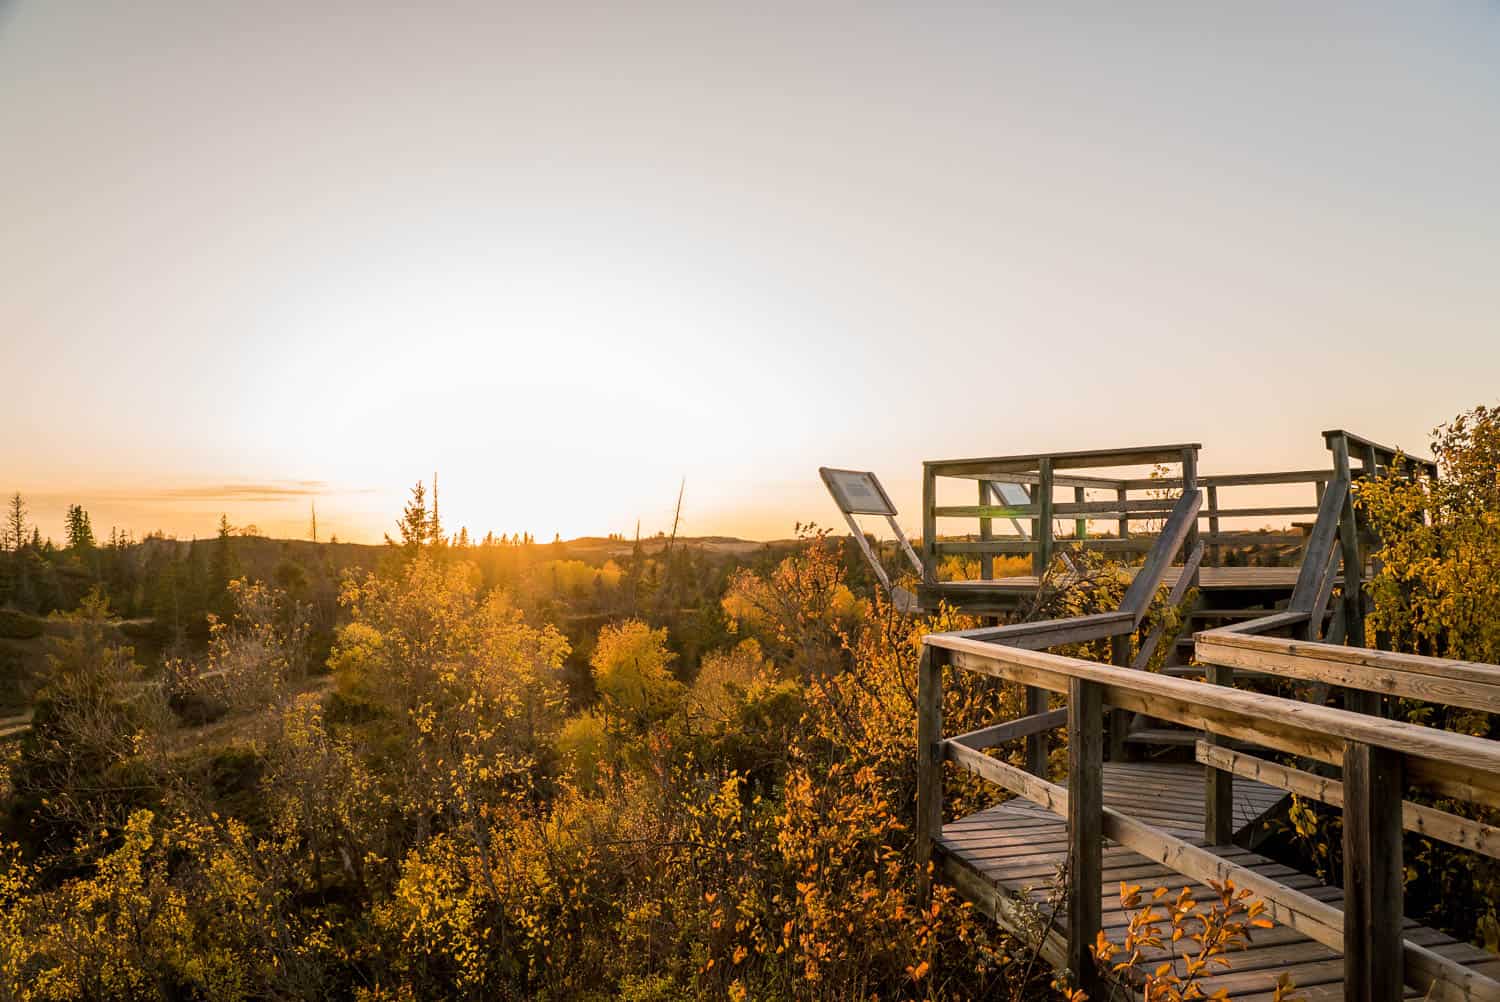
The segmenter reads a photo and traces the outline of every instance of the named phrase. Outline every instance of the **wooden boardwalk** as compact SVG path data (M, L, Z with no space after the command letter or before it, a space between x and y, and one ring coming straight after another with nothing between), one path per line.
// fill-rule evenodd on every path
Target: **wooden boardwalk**
M1024 898L1046 913L1050 884L1068 852L1066 819L1028 800L1015 799L945 825L935 845L945 877L1012 932L1018 922L1007 901ZM1233 967L1204 984L1208 996L1224 988L1232 999L1259 1002L1271 999L1279 975L1289 974L1308 1001L1343 998L1343 962L1340 953L1289 927L1258 930L1249 949L1228 955ZM1196 764L1104 763L1103 804L1198 845L1204 845L1204 769ZM1106 841L1103 854L1102 909L1105 933L1119 943L1130 917L1119 905L1118 888L1122 880L1146 889L1196 887L1200 902L1209 899L1210 889L1128 848ZM1209 847L1215 855L1337 907L1342 907L1342 892L1261 855L1232 844ZM1403 938L1492 977L1500 976L1500 958L1407 919ZM1234 831L1243 834L1276 810L1287 795L1280 789L1246 779L1234 782L1232 814ZM1066 916L1059 909L1041 952L1055 966L1064 966Z

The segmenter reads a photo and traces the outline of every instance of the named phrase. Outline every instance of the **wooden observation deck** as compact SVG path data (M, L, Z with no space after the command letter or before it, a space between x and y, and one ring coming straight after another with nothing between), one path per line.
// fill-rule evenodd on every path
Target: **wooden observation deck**
M926 463L920 604L947 602L985 616L1032 592L1062 547L1145 551L1119 609L1113 612L928 635L924 641L919 698L918 851L979 908L1020 936L1041 928L1040 954L1097 1000L1111 997L1089 953L1100 930L1118 941L1129 918L1114 892L1120 882L1172 889L1228 880L1264 901L1276 928L1262 931L1202 988L1237 999L1270 1000L1280 975L1291 976L1301 997L1389 1002L1406 997L1500 1001L1500 959L1403 916L1403 830L1500 859L1500 829L1434 806L1436 799L1500 808L1500 742L1386 719L1383 701L1398 697L1500 713L1500 667L1373 651L1342 643L1362 640L1368 533L1351 501L1354 481L1391 469L1398 454L1341 431L1324 433L1333 458L1328 470L1197 478L1197 445ZM1251 837L1291 792L1343 809L1343 890L1253 852ZM954 670L1025 687L1025 716L961 734L943 734L943 675ZM1204 560L1213 547L1232 546L1223 519L1315 515L1294 537L1299 559L1293 567L1229 567ZM1161 671L1143 671L1163 636L1142 632L1147 608L1165 584L1175 604L1199 588L1198 623L1212 627L1172 644L1180 656ZM966 817L943 818L943 776L950 766L996 784L1016 798ZM990 557L1030 552L1036 573L1025 577L938 582L938 559L953 554ZM1312 483L1316 505L1219 505L1220 488ZM936 483L941 477L977 479L978 506L938 505ZM1105 478L1072 470L1176 462L1177 476ZM1051 653L1052 648L1109 638L1109 664ZM1066 775L1050 775L1046 735L1060 726L1068 733ZM1143 737L1157 756L1168 733L1181 761L1132 760L1130 738ZM938 535L937 519L979 519L977 539ZM1025 504L993 504L1001 482L1029 487ZM1041 907L1063 862L1068 876L1060 908ZM992 531L997 519L1031 522L1031 531L1003 540ZM1114 536L1090 537L1087 522L1115 519ZM1241 688L1270 680L1297 700ZM1057 518L1076 522L1072 534L1058 536L1050 527ZM1058 487L1078 492L1066 506L1051 497ZM1432 473L1426 461L1408 461L1407 473ZM1087 497L1094 489L1115 493L1108 503Z

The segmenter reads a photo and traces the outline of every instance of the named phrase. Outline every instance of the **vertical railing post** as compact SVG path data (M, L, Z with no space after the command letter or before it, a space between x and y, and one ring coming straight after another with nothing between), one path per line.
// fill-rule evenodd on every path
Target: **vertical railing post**
M1206 489L1209 531L1216 541L1209 549L1212 565L1217 566L1222 565L1222 550L1217 541L1220 531L1220 521L1218 513L1218 503L1217 486L1209 485ZM1188 552L1192 552L1189 547Z
M1233 833L1232 815L1233 807L1233 773L1205 764L1205 816L1204 837L1209 845L1226 845L1232 843ZM1234 682L1234 668L1208 664L1206 671L1206 681L1211 684L1233 687ZM1207 744L1219 745L1224 743L1224 738L1212 732L1206 732L1204 739Z
M1128 489L1122 485L1116 491L1120 513L1118 521L1118 535L1121 540L1129 539L1129 519L1126 513L1128 502Z
M946 651L924 644L919 663L917 731L918 757L915 851L924 893L929 885L928 865L932 862L934 840L941 834L943 787L943 758L941 754L943 670L948 658Z
M1088 520L1086 516L1081 515L1075 519L1074 535L1076 540L1082 541L1088 537ZM1086 491L1084 487L1078 486L1074 488L1074 502L1082 506L1086 501Z
M1345 743L1343 775L1344 795L1344 998L1349 1002L1396 1002L1403 997L1403 909L1402 811L1404 764L1399 752L1352 741Z
M1068 799L1069 878L1067 900L1067 965L1074 978L1074 986L1088 993L1090 998L1103 998L1102 981L1090 950L1102 925L1102 691L1097 683L1074 677L1069 684L1068 725L1069 768Z
M1038 516L1033 522L1033 571L1039 578L1044 575L1051 561L1053 542L1052 524L1054 479L1051 458L1043 457L1038 464L1038 482L1031 491L1031 501L1038 511ZM1030 734L1025 740L1025 768L1033 774L1046 778L1048 773L1049 743L1047 733ZM1045 690L1028 686L1025 690L1025 711L1028 716L1047 712L1048 695Z
M1124 760L1127 734L1132 714L1127 710L1115 707L1109 711L1109 744L1107 754L1108 760L1116 762ZM1110 661L1112 665L1129 668L1131 661L1131 647L1132 633L1113 635L1110 639Z
M1050 745L1048 733L1044 731L1028 735L1025 739L1024 751L1025 769L1032 774L1046 779L1049 775L1049 765ZM1048 712L1048 691L1040 688L1027 686L1024 693L1025 701L1025 715L1032 716Z
M1051 561L1053 546L1053 472L1051 458L1045 457L1038 462L1039 479L1033 495L1033 503L1039 509L1034 536L1036 545L1033 561L1034 572L1039 578L1045 573Z
M936 582L937 553L936 499L936 476L931 464L923 463L922 557L924 583L932 584Z
M1363 565L1355 506L1355 487L1352 475L1348 439L1342 431L1329 434L1327 441L1332 452L1336 479L1345 478L1350 485L1344 501L1339 524L1339 537L1341 552L1345 645L1365 647L1363 595ZM1381 711L1379 694L1347 687L1344 691L1346 709L1367 714L1377 714Z
M992 486L990 481L981 478L978 482L978 504L982 507L992 504ZM993 580L993 554L983 553L980 556L980 580ZM979 520L979 536L981 541L989 541L993 539L992 522L990 518L982 516Z
M1182 450L1181 467L1183 485L1182 488L1184 496L1198 489L1196 464L1197 458L1196 449L1187 448ZM1185 556L1193 551L1199 540L1198 523L1196 517L1189 528L1183 544L1182 552ZM1199 571L1195 568L1192 574L1188 587L1196 587L1198 583Z
M1342 478L1350 482L1350 489L1344 503L1340 519L1339 533L1342 559L1343 589L1343 604L1345 608L1346 644L1353 646L1363 646L1362 568L1354 500L1354 486L1347 439L1341 432L1329 437L1329 445L1332 452L1336 479Z

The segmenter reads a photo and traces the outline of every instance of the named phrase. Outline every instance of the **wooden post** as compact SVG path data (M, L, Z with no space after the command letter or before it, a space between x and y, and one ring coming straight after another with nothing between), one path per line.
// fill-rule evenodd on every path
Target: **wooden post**
M1205 817L1204 838L1209 845L1226 845L1232 843L1233 833L1232 815L1233 807L1233 773L1205 765ZM1206 679L1211 684L1233 687L1234 668L1209 664L1206 669ZM1211 732L1206 732L1204 742L1211 745L1220 745L1224 743L1223 737Z
M1074 533L1075 539L1080 541L1086 539L1088 535L1088 518L1079 516L1075 521ZM1074 488L1074 501L1081 505L1086 501L1086 489L1079 486Z
M1341 550L1345 645L1358 647L1365 647L1365 633L1363 603L1363 566L1354 501L1354 485L1346 435L1341 433L1329 438L1336 474L1348 480L1350 487L1345 497L1339 525L1339 538ZM1344 692L1346 710L1369 714L1380 714L1380 696L1376 693L1347 687Z
M1352 646L1364 646L1364 622L1362 596L1362 566L1354 501L1354 488L1347 439L1340 434L1331 438L1329 443L1333 453L1334 467L1338 476L1347 479L1351 486L1344 503L1339 525L1343 579L1343 603L1345 610L1346 644Z
M1208 506L1209 526L1209 533L1217 537L1220 531L1220 522L1218 514L1218 505L1217 486L1209 485L1206 489ZM1216 566L1222 565L1222 551L1217 542L1209 549L1212 556L1212 563Z
M933 857L933 844L942 827L943 761L939 744L942 738L942 672L948 656L945 651L924 644L919 663L917 808L915 834L915 851L924 893L930 885L927 868Z
M1104 998L1103 983L1090 950L1102 925L1102 830L1103 814L1102 779L1102 694L1098 684L1074 677L1069 684L1068 727L1069 764L1068 791L1069 884L1067 906L1067 965L1074 978L1074 986L1088 993L1090 998Z
M1053 546L1053 472L1051 459L1044 457L1039 462L1039 481L1033 493L1033 503L1037 506L1039 511L1034 538L1036 545L1033 561L1035 574L1039 577L1043 575L1050 564Z
M1399 752L1351 741L1345 744L1343 777L1344 799L1344 998L1350 1002L1396 1002L1403 997L1403 892L1402 829L1403 761Z
M992 501L991 481L980 479L978 483L978 504L982 507L990 505ZM993 554L979 554L981 580L993 580ZM989 517L980 517L979 522L979 536L981 541L993 540L992 521Z
M1126 739L1132 714L1126 710L1112 707L1109 714L1109 745L1107 755L1110 761L1123 761L1125 757ZM1110 638L1110 660L1112 665L1126 667L1131 663L1131 633L1115 635Z
M1197 454L1195 449L1187 448L1182 450L1181 467L1184 496L1198 489L1196 464ZM1195 518L1189 528L1183 543L1182 552L1184 556L1192 552L1198 542L1199 536L1197 519ZM1199 571L1195 568L1192 573L1188 587L1196 587L1199 582Z
M924 463L923 472L922 555L923 570L922 575L924 582L930 584L936 582L937 555L936 550L937 537L936 514L936 476L930 464Z
M1025 767L1031 774L1044 778L1049 777L1049 739L1046 730L1026 736L1025 742ZM1028 717L1048 712L1048 692L1044 689L1028 686L1025 690L1025 712Z
M1125 512L1128 502L1128 490L1122 485L1116 490L1118 504L1121 512L1118 522L1118 535L1121 540L1129 538L1129 520Z

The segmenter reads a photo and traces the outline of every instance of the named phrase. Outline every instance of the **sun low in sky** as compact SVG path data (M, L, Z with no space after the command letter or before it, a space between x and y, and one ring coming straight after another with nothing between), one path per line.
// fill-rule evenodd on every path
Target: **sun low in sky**
M876 469L909 516L923 458L1201 440L1205 471L1304 466L1325 458L1318 432L1332 426L1420 449L1428 429L1500 388L1500 8L1483 4L1102 5L1068 14L1016 5L197 3L68 4L0 3L0 490L26 494L45 531L58 536L66 504L90 507L96 527L206 535L222 513L274 535L305 536L313 503L325 534L379 540L412 482L440 470L445 523L548 537L666 528L684 476L687 532L788 536L796 520L837 518L816 476L820 464Z

